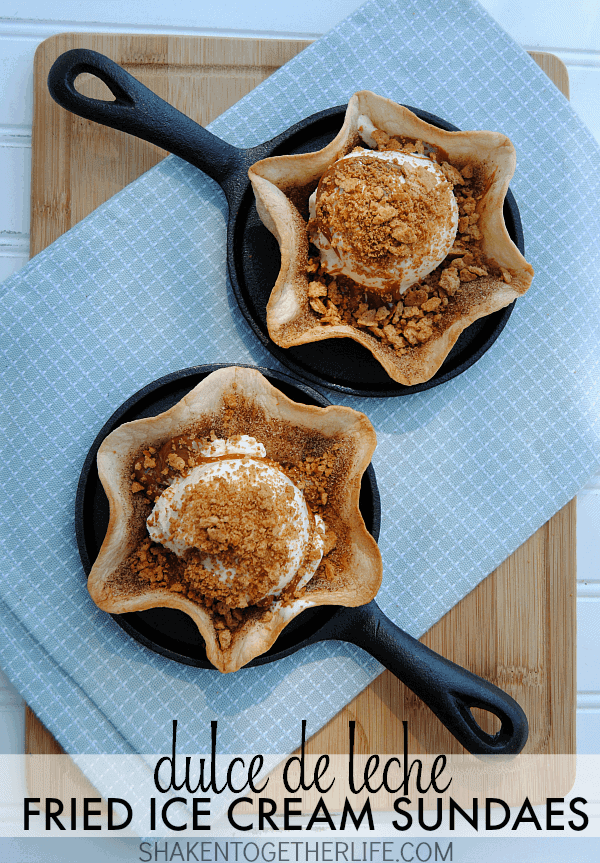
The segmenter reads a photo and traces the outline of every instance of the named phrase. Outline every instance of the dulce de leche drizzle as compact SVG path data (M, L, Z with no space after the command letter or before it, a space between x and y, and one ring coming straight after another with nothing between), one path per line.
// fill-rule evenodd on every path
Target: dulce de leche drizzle
M167 440L159 450L152 446L142 450L141 456L135 463L131 478L133 480L132 489L135 493L143 491L150 500L155 501L174 480L199 465L240 456L226 455L209 457L199 454L211 441L186 433Z

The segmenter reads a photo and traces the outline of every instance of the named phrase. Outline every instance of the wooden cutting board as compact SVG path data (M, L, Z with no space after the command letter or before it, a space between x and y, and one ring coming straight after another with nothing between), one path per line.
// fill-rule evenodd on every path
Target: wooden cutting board
M37 49L34 72L34 113L32 162L31 255L35 255L90 212L166 155L154 146L72 115L55 105L46 91L47 72L56 56L73 47L92 48L109 56L182 111L204 126L310 43L301 41L131 35L67 34L50 38ZM575 753L575 501L570 502L440 621L422 638L430 647L499 685L517 699L528 715L531 732L525 752L543 754ZM310 740L310 752L347 752L348 720L357 722L357 744L360 752L396 753L402 752L402 720L408 720L411 753L460 753L462 749L422 703L386 671ZM29 709L26 722L26 753L62 753L59 745ZM562 61L550 54L531 55L568 97L568 77ZM107 92L97 79L82 78L80 89L88 95L104 98ZM30 775L31 796L46 797L44 771ZM67 790L72 777L62 776Z

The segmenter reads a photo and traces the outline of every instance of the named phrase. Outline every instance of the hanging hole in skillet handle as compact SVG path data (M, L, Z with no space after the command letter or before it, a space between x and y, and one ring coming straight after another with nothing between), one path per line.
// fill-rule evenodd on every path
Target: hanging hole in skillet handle
M509 695L493 684L438 654L398 627L386 617L373 600L366 605L342 610L335 616L320 637L351 642L367 651L387 668L427 705L449 731L469 753L476 755L515 755L522 751L528 736L528 721L520 705ZM490 712L500 721L500 729L491 735L480 726L472 712L474 708Z
M501 730L501 721L494 713L477 707L470 708L470 710L474 720L482 729L493 737Z
M176 155L203 171L219 183L228 196L230 180L248 167L246 151L238 149L214 135L158 96L111 59L97 52L87 49L73 49L60 55L53 64L48 75L48 88L51 96L60 106L79 116L143 139ZM98 78L114 96L113 100L93 98L78 91L75 85L77 78L86 73Z
M86 73L84 73L77 76L73 84L75 89L81 95L96 100L112 103L116 101L114 94L107 85L96 76Z

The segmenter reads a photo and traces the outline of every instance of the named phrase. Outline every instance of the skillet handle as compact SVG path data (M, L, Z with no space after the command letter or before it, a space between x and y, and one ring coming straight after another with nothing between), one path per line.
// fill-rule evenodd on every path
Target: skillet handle
M228 182L234 174L247 169L246 151L235 147L214 135L155 94L117 64L104 55L88 49L72 49L59 56L51 67L48 78L48 88L53 99L62 107L84 118L135 136L165 149L205 172L228 192ZM105 83L115 97L114 102L84 96L75 89L75 80L81 73L90 73Z
M345 609L335 615L325 637L350 642L364 649L379 661L426 703L442 723L471 754L517 754L524 748L528 735L528 723L525 713L514 699L494 685L438 654L399 628L386 617L374 601L363 606ZM478 725L470 710L474 706L494 713L501 721L501 728L496 735L489 735Z

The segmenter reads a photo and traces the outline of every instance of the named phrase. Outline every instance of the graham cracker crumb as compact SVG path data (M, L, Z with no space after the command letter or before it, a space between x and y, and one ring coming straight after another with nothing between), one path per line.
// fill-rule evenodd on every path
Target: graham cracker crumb
M327 225L326 232L332 246L336 245L336 233L343 233L351 257L367 266L375 266L385 272L392 258L410 257L418 262L419 256L424 254L429 238L427 224L446 215L447 184L441 182L424 166L402 165L371 160L366 151L355 158L337 161L323 176L320 183L316 211L316 221L320 226ZM405 183L398 183L398 174L404 175ZM314 262L309 266L314 272Z
M440 168L453 190L459 210L458 232L453 247L440 265L402 294L392 289L385 298L344 276L330 276L321 265L318 249L310 246L307 264L309 306L322 327L343 324L366 332L398 356L416 350L446 329L463 314L461 303L461 286L486 277L499 278L510 284L511 274L486 258L481 248L478 205L484 191L477 166L470 162L458 164L439 148L426 142L389 134L376 128L371 134L379 151L398 151L425 155ZM354 259L373 264L385 272L386 263L403 256L413 255L426 230L427 222L442 204L436 193L435 177L425 169L379 162L358 156L336 162L321 178L315 219L308 224L309 235L326 224L330 226L327 237L335 247L335 232L344 229L344 241ZM421 191L412 197L390 182L390 172L401 170Z
M194 527L196 548L180 556L145 537L125 565L141 584L183 596L205 609L212 621L223 650L231 645L246 621L258 616L267 622L272 616L273 596L263 596L266 587L278 584L280 569L288 558L289 546L286 542L295 531L283 511L294 491L287 485L283 501L276 496L249 457L245 466L253 487L252 495L228 492L224 500L222 484L217 484L199 499L182 499L180 515ZM255 405L250 408L241 395L227 400L216 427L191 429L175 438L166 440L151 453L148 447L143 452L153 456L148 461L138 456L131 461L137 496L144 493L151 505L170 484L193 469L191 462L215 461L198 454L209 441L250 433L263 440L276 458L268 457L258 461L282 471L303 491L311 521L318 512L326 523L324 555L317 572L305 587L298 588L300 577L318 564L312 544L297 575L277 599L278 605L290 605L316 582L322 587L324 582L338 578L347 553L346 528L339 523L337 497L342 495L346 455L338 442L264 418ZM236 582L222 582L206 564L207 558L220 560L222 565L236 570ZM292 462L282 460L284 453L294 456ZM239 550L244 550L245 562L240 562Z

